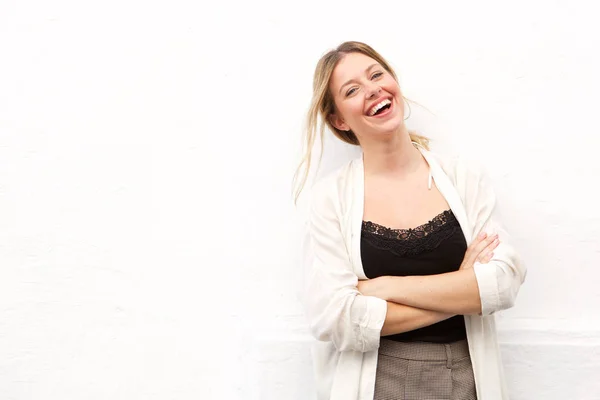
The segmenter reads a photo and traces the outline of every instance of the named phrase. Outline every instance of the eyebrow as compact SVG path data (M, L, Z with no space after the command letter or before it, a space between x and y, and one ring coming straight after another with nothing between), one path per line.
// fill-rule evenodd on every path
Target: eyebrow
M357 82L353 79L351 79L346 82L340 87L339 94L341 94L343 88L349 84L353 82ZM379 65L380 64L376 63L369 66L369 67L365 69L365 73L366 73L374 67Z

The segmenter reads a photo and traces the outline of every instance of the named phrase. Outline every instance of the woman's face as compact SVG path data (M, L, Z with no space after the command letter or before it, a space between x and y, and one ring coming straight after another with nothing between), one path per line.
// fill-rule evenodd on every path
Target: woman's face
M404 104L402 95L398 84L392 75L373 59L360 53L348 53L338 63L333 72L329 86L330 92L333 96L337 111L330 116L330 121L337 128L344 131L352 130L360 140L368 136L391 134L395 133L404 122Z

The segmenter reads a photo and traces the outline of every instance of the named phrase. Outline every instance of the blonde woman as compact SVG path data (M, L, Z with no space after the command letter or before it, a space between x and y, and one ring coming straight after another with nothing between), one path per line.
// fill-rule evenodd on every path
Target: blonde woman
M309 227L310 237L310 258L305 295L305 305L311 331L318 340L313 353L319 400L409 399L414 400L503 400L508 398L496 336L494 313L512 307L526 273L495 213L495 199L492 187L480 169L461 159L446 159L428 151L428 140L407 130L404 113L405 103L395 73L387 62L367 44L348 41L323 56L318 63L314 77L314 94L308 117L307 148L297 194L302 190L310 167L311 151L321 121L321 138L325 124L340 140L361 147L361 156L317 182L311 190Z

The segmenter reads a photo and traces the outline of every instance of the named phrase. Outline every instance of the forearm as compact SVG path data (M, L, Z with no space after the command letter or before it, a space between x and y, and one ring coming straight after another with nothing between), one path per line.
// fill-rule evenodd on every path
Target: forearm
M421 309L401 304L398 304L387 301L387 312L384 324L381 332L381 336L386 336L410 331L434 324L454 316L451 314L428 310Z
M385 283L385 294L384 299L392 302L422 309L454 314L481 314L481 303L478 285L473 269L465 269L454 272L435 275L398 277L392 276L388 277Z

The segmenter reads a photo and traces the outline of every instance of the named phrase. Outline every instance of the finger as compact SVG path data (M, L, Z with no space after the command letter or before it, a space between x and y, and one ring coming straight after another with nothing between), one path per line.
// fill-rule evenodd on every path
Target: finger
M490 244L486 249L490 249L492 250L496 248L500 244L500 240L498 236L496 236L496 239L491 243Z
M478 258L477 261L482 264L484 264L489 263L492 259L494 255L494 253L492 252Z
M480 233L480 234L476 236L476 237L468 247L465 256L465 258L472 258L477 255L474 249L487 238L487 233L483 232Z
M496 239L477 255L477 260L480 261L484 259L492 254L499 244L499 240L497 239Z
M499 238L496 238L483 249L480 253L481 254L486 254L492 251L498 246L500 242Z
M472 255L473 259L475 259L489 246L493 247L492 248L492 249L496 247L498 243L494 243L497 238L497 234L495 235L488 235L488 237L475 244L475 245L472 250Z
M496 238L486 247L481 251L477 257L477 260L480 262L485 259L488 259L493 252L494 249L496 249L500 242L499 238Z
M474 248L474 253L479 254L489 247L495 248L495 246L497 246L498 235L496 234L494 235L490 235L485 239L476 244Z
M465 257L469 258L473 258L475 257L479 254L476 250L480 244L484 243L487 238L487 233L483 232L481 232L471 243L468 247L466 252Z

